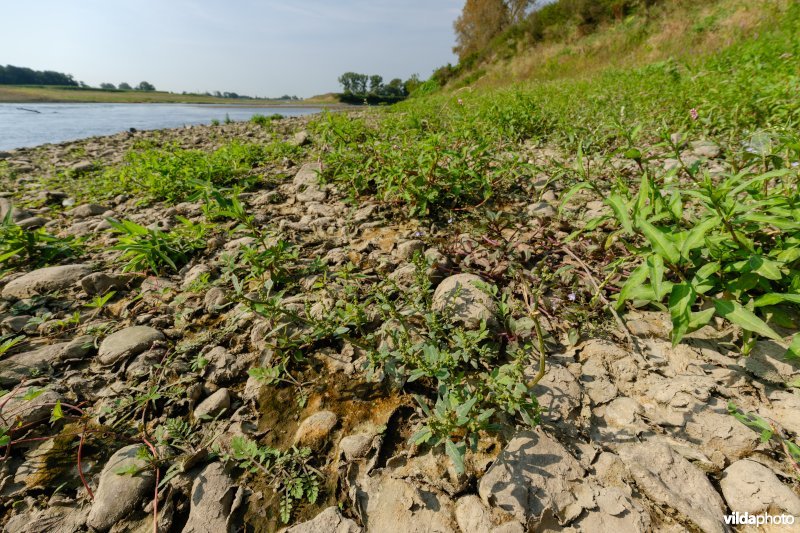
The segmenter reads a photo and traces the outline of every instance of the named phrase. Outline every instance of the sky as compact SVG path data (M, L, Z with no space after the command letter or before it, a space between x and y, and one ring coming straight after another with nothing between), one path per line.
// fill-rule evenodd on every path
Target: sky
M0 63L68 73L94 87L103 82L137 84L145 79L161 90L180 92L230 91L253 96L277 97L286 94L306 97L340 90L337 77L348 71L382 75L386 81L396 77L406 79L415 73L426 79L435 68L457 60L451 51L455 40L452 27L464 0L58 0L0 0L4 28L0 33Z

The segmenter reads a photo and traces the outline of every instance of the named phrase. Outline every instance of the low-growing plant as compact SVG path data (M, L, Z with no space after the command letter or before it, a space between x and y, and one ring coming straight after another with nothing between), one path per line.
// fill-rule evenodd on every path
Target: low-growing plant
M48 234L43 228L33 229L25 229L14 223L10 210L0 222L0 266L18 266L22 264L27 264L35 267L48 265L63 258L78 255L82 252L81 242L71 237L61 238Z
M168 232L142 226L129 220L118 221L113 219L107 219L113 228L119 235L118 242L112 249L122 251L122 258L128 261L123 271L142 271L149 270L156 274L160 274L167 268L177 272L199 250L204 249L206 245L205 239L206 227L179 217L180 224Z
M280 518L283 523L288 523L297 504L302 502L315 503L319 497L321 473L311 465L312 457L311 449L293 447L289 450L283 451L267 446L263 446L245 437L236 436L231 439L230 450L224 451L223 458L235 461L239 467L253 474L262 474L280 498L279 509Z

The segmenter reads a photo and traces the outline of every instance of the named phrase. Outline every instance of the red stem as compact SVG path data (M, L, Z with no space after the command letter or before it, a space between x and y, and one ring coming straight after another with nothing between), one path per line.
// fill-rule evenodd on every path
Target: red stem
M77 453L77 465L79 476L83 485L86 489L92 500L94 500L94 496L92 491L90 487L86 481L82 471L82 452L85 436L86 427L84 426L83 432L81 434L79 445Z

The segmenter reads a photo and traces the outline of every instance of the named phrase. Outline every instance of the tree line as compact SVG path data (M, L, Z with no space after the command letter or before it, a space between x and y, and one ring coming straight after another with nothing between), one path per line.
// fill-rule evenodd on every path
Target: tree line
M395 78L386 83L381 75L370 75L353 72L345 72L338 80L343 89L340 99L345 102L358 103L365 101L370 103L393 102L407 98L422 82L416 74L404 81L399 78Z
M72 75L51 71L37 71L29 68L10 65L0 65L0 84L9 85L49 85L72 86L79 86L79 82L74 79Z

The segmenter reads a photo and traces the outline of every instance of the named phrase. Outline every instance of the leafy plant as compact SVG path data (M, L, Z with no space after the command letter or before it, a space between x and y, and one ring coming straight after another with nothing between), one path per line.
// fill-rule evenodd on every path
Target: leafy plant
M112 249L123 251L122 258L129 260L123 271L141 271L149 269L154 273L158 274L168 267L175 272L186 263L196 251L205 248L205 226L194 223L179 216L180 225L169 232L144 227L129 220L118 221L113 219L107 219L114 230L120 234L118 242Z
M310 448L300 448L294 447L286 451L281 451L267 446L263 446L245 437L236 436L231 439L230 451L223 454L225 458L237 462L238 466L252 473L262 474L280 497L279 511L281 522L289 523L293 511L299 502L315 503L319 496L321 474L310 464L312 456Z
M33 266L44 266L66 257L77 255L83 251L79 241L73 238L60 238L49 234L42 228L31 230L22 228L13 222L10 209L0 223L0 265L17 266L23 264L29 264Z
M791 439L786 435L782 428L771 422L753 413L746 412L736 406L733 402L728 402L728 412L744 425L759 433L762 443L772 442L778 444L786 457L791 463L796 472L796 476L800 479L800 447Z

